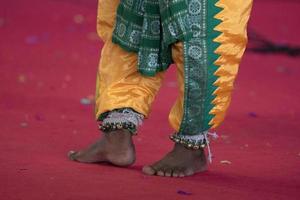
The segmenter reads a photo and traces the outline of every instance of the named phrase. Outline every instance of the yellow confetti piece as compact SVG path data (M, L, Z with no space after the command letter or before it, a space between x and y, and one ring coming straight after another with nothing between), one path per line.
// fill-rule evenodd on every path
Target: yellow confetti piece
M87 39L91 40L92 41L96 41L100 40L98 34L95 32L89 32L87 35Z
M222 164L229 164L227 165L232 164L232 162L228 160L223 160L219 162Z
M73 17L74 22L78 24L82 24L84 21L84 16L80 14L78 14Z
M25 83L27 79L25 75L22 74L18 76L18 81L21 83Z

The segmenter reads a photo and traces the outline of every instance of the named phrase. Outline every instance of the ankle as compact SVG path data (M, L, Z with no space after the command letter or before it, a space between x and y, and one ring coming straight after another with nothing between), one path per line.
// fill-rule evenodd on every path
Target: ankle
M107 133L103 133L103 137L106 142L110 144L122 145L123 144L128 145L128 143L132 143L132 135L129 131L123 130L115 130L117 131L112 131Z
M180 144L176 143L175 142L173 150L175 151L179 151L177 152L183 153L187 155L196 156L203 156L204 152L204 149L202 148L195 150L196 149L191 149L187 148Z

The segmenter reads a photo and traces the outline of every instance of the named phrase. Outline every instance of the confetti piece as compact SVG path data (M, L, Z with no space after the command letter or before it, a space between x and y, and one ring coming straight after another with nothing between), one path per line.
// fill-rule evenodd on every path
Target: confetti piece
M65 77L65 81L69 81L68 82L72 80L72 79L71 75L67 74Z
M84 21L84 16L80 14L78 14L73 17L73 21L77 24L82 24Z
M248 115L250 117L257 118L259 116L254 112L249 112Z
M232 162L228 160L223 160L219 162L222 164L229 164L227 165L232 164Z
M21 83L25 83L27 79L27 77L25 75L21 74L18 76L18 81Z
M184 195L192 195L192 193L183 191L182 190L178 190L177 193L177 194Z
M34 35L30 35L32 36L27 36L25 39L25 43L30 45L34 45L39 43L39 39L38 36Z
M87 98L82 98L80 101L81 104L84 105L90 105L91 104L91 100Z
M28 123L24 122L22 122L21 121L20 126L24 128L28 126Z
M89 32L87 35L87 39L93 41L99 41L100 40L98 34L95 32Z

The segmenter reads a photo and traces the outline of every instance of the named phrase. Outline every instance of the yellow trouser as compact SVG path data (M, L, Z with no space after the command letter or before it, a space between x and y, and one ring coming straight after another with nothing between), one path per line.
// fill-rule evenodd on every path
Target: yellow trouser
M96 100L96 118L98 119L99 115L105 112L118 108L130 107L131 108L147 117L150 111L151 105L161 85L164 76L164 72L159 73L153 77L142 76L137 70L137 57L136 53L128 52L122 49L117 45L111 42L112 34L115 22L116 8L121 0L99 0L98 6L97 31L104 43L97 75ZM223 121L225 114L230 102L231 94L233 87L233 83L238 71L239 63L245 49L247 41L246 26L250 13L252 0L220 0L217 5L225 9L215 16L223 21L215 29L223 33L214 40L222 44L215 52L221 56L215 63L219 67L215 74L219 77L215 84L218 88L215 92L216 97L213 101L214 107L210 113L215 115L210 123L214 129ZM177 75L179 86L179 95L169 115L169 121L174 130L178 132L183 115L184 80L183 51L183 45L181 41L172 46L172 56L177 68Z

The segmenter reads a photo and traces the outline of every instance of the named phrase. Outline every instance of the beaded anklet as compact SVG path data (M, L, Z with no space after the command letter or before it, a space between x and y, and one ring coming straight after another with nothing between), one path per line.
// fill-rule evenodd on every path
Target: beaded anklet
M170 139L176 143L180 144L189 149L195 150L202 149L200 148L204 149L207 145L208 149L208 159L211 163L212 161L212 156L209 144L209 141L208 136L212 136L215 139L219 136L215 133L211 133L207 131L204 131L203 133L196 135L180 135L176 133L170 136Z
M137 130L136 125L130 122L118 122L116 123L105 123L99 124L99 130L100 130L106 133L113 131L124 129L128 130L131 133L135 135L136 135Z
M205 148L205 147L207 144L206 138L205 138L204 134L194 136L190 136L174 134L170 136L170 139L177 143L181 144L187 148L191 149L195 149L196 150L201 148Z
M123 109L117 109L109 112L105 118L103 120L101 124L99 124L99 130L103 131L104 133L108 133L112 131L124 129L127 130L134 135L136 135L138 126L142 125L142 120L143 122L144 117L143 115L136 112L133 109L129 108L125 108Z

